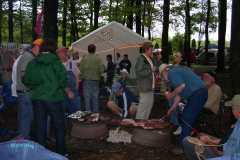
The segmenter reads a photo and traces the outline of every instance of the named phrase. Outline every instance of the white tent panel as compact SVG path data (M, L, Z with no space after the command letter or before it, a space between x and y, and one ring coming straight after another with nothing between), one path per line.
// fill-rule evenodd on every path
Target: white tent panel
M96 52L103 61L105 64L106 62L106 55L111 54L115 61L115 57L117 52L121 54L121 55L128 54L129 58L132 63L132 68L133 68L136 61L136 58L139 54L139 48L142 44L144 42L148 41L143 37L134 32L121 24L116 22L112 22L110 23L105 25L92 32L73 43L72 46L73 50L78 51L80 56L82 56L88 53L87 49L89 44L95 44L96 46Z

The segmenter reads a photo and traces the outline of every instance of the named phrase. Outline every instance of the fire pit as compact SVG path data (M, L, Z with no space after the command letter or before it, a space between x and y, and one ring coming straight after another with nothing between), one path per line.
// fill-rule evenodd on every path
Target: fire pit
M146 122L146 127L139 128L135 128L133 131L133 135L132 140L134 143L146 146L153 147L165 147L170 145L171 141L171 129L169 123L165 122L161 122L153 121L152 123Z
M106 124L104 120L99 113L92 113L76 112L76 113L69 116L70 120L71 118L72 125L71 136L75 138L86 139L100 139L105 138L108 134L108 129Z
M71 136L75 138L86 139L100 139L105 138L108 134L108 129L105 123L101 122L93 123L86 123L74 121L73 124L72 130L71 132Z

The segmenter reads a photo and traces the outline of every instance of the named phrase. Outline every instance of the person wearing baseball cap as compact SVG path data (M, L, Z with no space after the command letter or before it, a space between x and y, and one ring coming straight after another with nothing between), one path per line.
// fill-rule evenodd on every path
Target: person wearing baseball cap
M132 116L136 114L137 108L136 104L138 103L138 99L136 97L129 89L119 82L115 82L112 86L112 92L110 98L107 103L107 108L115 114L121 116L119 117L125 118L129 116Z
M44 41L42 38L37 38L39 39L34 40L32 44L32 49L31 50L33 55L36 56L40 53L40 48L42 45Z
M40 38L33 41L31 48L26 49L21 56L18 61L18 63L16 67L16 87L17 93L18 99L17 97L18 105L18 135L24 138L28 138L31 128L31 123L33 119L32 103L28 93L29 89L23 84L22 80L25 74L26 68L30 61L31 61L35 58L34 57L38 56L40 52L40 48L43 43L43 39Z
M173 105L171 107L168 111L168 116L170 116L177 107L179 102L183 99L187 101L186 106L183 111L181 118L180 125L182 127L182 131L180 137L180 143L181 143L183 139L191 134L192 128L188 126L193 126L195 122L199 115L199 114L203 109L203 107L207 100L208 96L208 92L206 87L204 83L190 68L184 67L173 67L170 69L168 69L168 65L164 64L163 64L159 67L159 71L162 76L163 76L164 80L168 82L169 85L173 90L165 93L166 100L173 101Z

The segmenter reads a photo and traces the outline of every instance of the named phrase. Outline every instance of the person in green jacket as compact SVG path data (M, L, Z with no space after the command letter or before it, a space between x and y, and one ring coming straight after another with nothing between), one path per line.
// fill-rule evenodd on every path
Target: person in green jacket
M56 50L56 43L52 40L45 39L41 47L41 51L40 55L30 62L27 67L23 82L30 90L30 96L33 103L34 116L36 124L36 138L37 142L43 145L46 145L47 116L49 115L53 123L53 128L55 129L56 141L56 151L61 154L65 155L65 117L63 101L66 93L71 97L71 94L66 87L67 85L67 76L66 71L63 65L58 57L55 52Z
M85 106L86 111L97 112L99 112L99 102L98 104L99 98L98 100L99 92L99 82L103 73L104 73L104 66L100 58L95 54L96 48L97 47L93 44L91 44L88 46L88 50L89 54L87 55L81 60L80 65L80 76L82 81L83 79L83 91Z
M154 74L155 68L153 63L152 60L153 53L152 52L153 47L151 42L145 42L142 47L144 52L143 54L139 55L139 57L137 59L135 66L135 70L137 85L139 92L140 99L139 100L139 104L136 115L136 119L148 119L150 115L152 108L154 99L153 90L155 87L155 79Z

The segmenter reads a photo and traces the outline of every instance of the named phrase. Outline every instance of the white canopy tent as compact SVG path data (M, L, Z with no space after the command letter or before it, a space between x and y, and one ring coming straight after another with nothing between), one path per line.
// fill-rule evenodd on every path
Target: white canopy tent
M143 37L134 32L121 24L116 22L112 22L110 23L105 25L92 32L73 43L72 46L73 50L78 52L80 56L82 56L88 54L88 45L91 44L95 44L96 46L96 54L102 59L105 64L106 62L106 55L111 54L113 57L114 62L116 59L116 53L120 53L120 55L122 55L127 54L132 64L133 67L136 61L136 58L139 54L139 49L143 42L149 41Z

